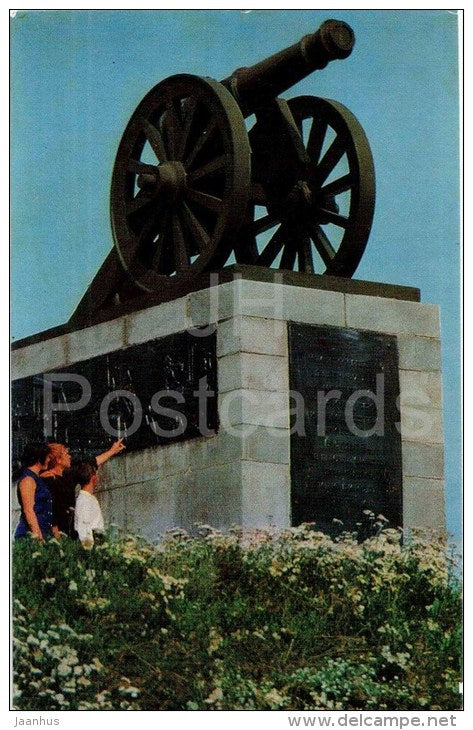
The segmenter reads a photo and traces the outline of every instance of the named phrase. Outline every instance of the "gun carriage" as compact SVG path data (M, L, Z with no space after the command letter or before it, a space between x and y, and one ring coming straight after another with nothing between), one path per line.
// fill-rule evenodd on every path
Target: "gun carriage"
M173 75L152 88L135 110L125 130L117 152L111 187L111 220L115 244L121 263L142 291L171 291L178 283L205 272L220 269L229 259L241 263L347 277L353 276L368 241L374 210L374 168L370 147L362 127L352 113L337 101L304 95L286 101L278 96L312 72L324 68L331 60L348 58L354 45L354 31L344 22L328 20L315 32L294 45L253 66L239 69L221 82L188 74ZM255 119L249 131L244 119Z

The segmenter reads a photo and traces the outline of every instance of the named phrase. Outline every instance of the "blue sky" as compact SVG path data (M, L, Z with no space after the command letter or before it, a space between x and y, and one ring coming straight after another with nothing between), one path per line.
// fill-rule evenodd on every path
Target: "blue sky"
M377 201L372 233L355 278L420 287L423 301L441 306L446 450L447 526L458 538L461 520L460 465L460 299L458 79L458 29L454 10L251 10L164 10L108 11L18 11L11 23L11 197L11 252L12 336L17 339L67 321L113 243L109 220L109 188L115 153L126 123L144 94L162 78L183 72L223 79L239 66L252 64L298 40L330 16L349 22L356 34L356 45L351 57L303 80L284 96L309 94L336 99L346 105L361 121L372 147L377 176Z

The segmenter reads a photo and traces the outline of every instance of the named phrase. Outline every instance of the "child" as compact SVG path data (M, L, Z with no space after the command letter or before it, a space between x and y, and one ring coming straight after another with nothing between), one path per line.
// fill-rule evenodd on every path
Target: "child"
M74 526L82 545L86 548L91 548L94 543L94 530L100 531L104 531L104 522L100 506L98 501L94 494L98 481L98 477L97 468L88 462L82 462L78 467L76 471L76 478L81 487L79 494L76 501L74 522Z

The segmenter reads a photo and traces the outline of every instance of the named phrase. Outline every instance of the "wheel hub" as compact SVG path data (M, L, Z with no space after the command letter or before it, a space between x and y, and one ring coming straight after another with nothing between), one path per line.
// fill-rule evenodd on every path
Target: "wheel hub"
M137 179L137 184L139 188L145 192L160 193L167 194L171 199L175 199L181 193L186 189L187 181L187 175L183 164L179 161L167 161L158 165L155 173L150 173L140 174Z
M314 212L319 223L324 224L329 222L322 212L326 211L334 213L339 213L339 208L334 195L317 195L316 191L313 191L306 180L298 180L289 193L284 204L285 209L290 212L291 217L305 216L312 220Z

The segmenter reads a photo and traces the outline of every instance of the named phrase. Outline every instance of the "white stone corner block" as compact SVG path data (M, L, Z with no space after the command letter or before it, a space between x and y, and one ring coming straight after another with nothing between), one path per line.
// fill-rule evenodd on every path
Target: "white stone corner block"
M269 428L265 426L258 426L245 424L244 429L244 434L242 438L243 448L243 459L249 461L262 463L283 464L289 464L290 460L290 433L289 429Z
M407 370L436 371L441 370L441 349L440 340L436 338L399 334L397 338L399 359L399 368Z
M440 410L420 405L403 405L401 409L400 431L402 440L414 441L425 444L444 444L442 411Z
M282 320L267 319L260 317L236 316L219 323L217 330L217 353L218 357L237 352L243 352L283 356L287 356L287 324Z
M402 458L403 480L407 477L418 477L440 479L444 479L444 453L443 444L420 443L415 441L402 440Z
M248 353L235 353L218 359L218 374L219 392L225 392L240 389L275 391L289 391L288 363L285 357Z
M224 319L238 315L235 296L237 282L227 282L227 283L190 293L187 297L187 315L189 328L205 326L216 323Z
M102 323L69 333L69 359L71 363L74 363L120 349L125 345L125 318L121 317L113 320Z
M440 479L419 478L409 477L403 479L403 522L405 528L431 528L441 530L445 529L445 504L444 481Z
M261 463L250 461L242 461L242 526L248 528L272 527L285 528L290 527L290 469L288 464Z
M126 340L128 345L138 344L179 332L189 329L191 325L188 315L187 308L187 297L181 297L181 298L142 310L137 311L126 315Z
M364 329L393 334L407 334L437 338L440 336L439 309L437 305L427 304L416 302L361 295L345 294L346 306L346 327Z
M11 360L11 365L12 379L17 379L45 372L67 366L69 360L68 355L68 335L63 335L51 339L29 345L12 351Z
M247 316L272 320L282 320L318 324L327 324L337 326L344 326L344 295L340 292L286 285L246 280L240 280L237 284L235 305L237 312Z
M290 420L289 403L289 396L288 392L242 389L242 388L219 393L218 400L218 407L221 426L227 428L237 425L244 424L259 425L279 429L288 429Z
M440 371L431 372L427 371L403 370L399 370L400 392L400 400L401 406L405 405L414 406L416 405L426 407L442 408L442 381Z
M318 324L343 327L345 323L345 305L343 293L319 289L313 289L291 286L286 286L284 294L284 319L296 322L310 324Z

